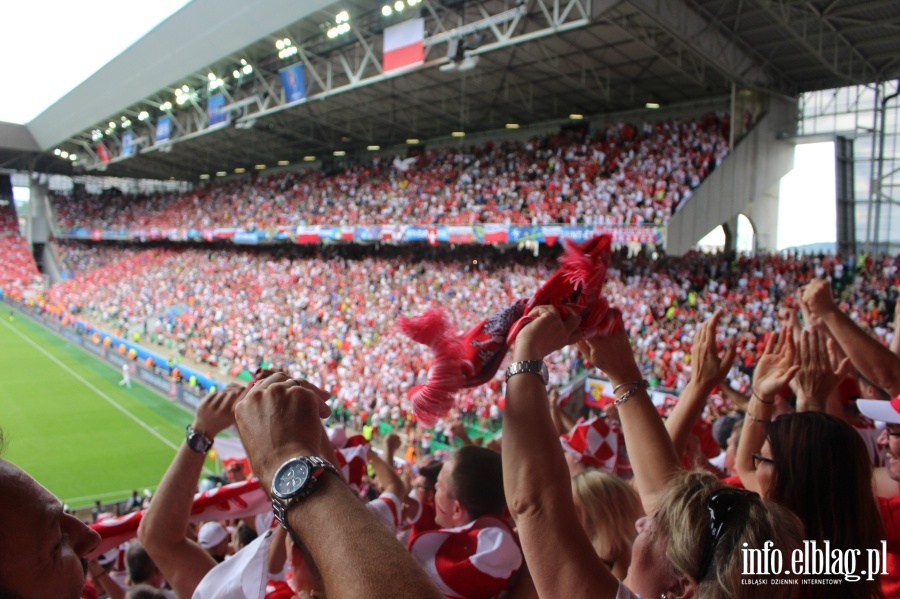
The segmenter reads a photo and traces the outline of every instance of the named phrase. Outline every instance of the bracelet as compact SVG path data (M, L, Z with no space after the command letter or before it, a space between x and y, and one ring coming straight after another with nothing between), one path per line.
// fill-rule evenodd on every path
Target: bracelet
M763 399L760 395L758 395L756 391L751 386L751 393L753 397L754 397L762 403L765 404L769 405L773 405L775 402L775 400L767 401Z
M762 419L757 417L753 415L748 412L747 414L746 412L746 417L750 418L752 422L753 421L762 424L767 424L771 423L771 420Z
M649 386L649 382L644 379L643 380L632 383L634 386L615 400L615 405L620 406L626 402L634 393L640 390L646 390Z
M617 385L613 388L613 395L615 396L616 392L622 387L629 385L639 385L643 382L647 382L643 380L639 380L639 381L628 382Z

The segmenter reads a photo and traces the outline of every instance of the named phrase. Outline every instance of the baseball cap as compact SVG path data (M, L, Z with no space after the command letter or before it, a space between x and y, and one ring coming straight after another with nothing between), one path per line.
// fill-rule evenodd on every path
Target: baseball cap
M198 536L198 542L202 548L209 549L216 546L228 537L228 533L224 526L218 522L206 522L200 529Z
M862 414L874 420L882 421L891 424L900 424L900 394L889 401L873 399L858 399L856 403L859 410Z

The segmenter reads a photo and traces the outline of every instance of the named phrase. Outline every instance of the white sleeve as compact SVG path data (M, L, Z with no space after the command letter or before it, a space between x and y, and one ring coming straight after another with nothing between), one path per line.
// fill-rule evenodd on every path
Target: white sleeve
M368 509L393 532L397 532L400 526L400 516L402 509L402 503L398 497L393 493L385 492L378 497L367 504Z

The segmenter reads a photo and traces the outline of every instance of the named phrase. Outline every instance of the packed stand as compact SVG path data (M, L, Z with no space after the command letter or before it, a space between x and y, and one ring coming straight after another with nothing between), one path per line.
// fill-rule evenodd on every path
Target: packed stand
M110 189L99 195L58 196L53 202L57 228L204 229L235 226L251 230L304 225L419 224L466 225L488 223L531 225L562 224L609 225L663 224L727 155L728 117L709 114L699 119L638 124L619 123L592 134L573 132L519 142L488 143L477 148L428 150L411 158L375 157L371 162L350 167L337 174L311 170L250 177L207 184L185 194L127 196Z
M0 254L4 266L0 270L0 290L12 294L19 294L28 287L41 284L41 276L26 240L20 235L18 218L13 202L0 206Z

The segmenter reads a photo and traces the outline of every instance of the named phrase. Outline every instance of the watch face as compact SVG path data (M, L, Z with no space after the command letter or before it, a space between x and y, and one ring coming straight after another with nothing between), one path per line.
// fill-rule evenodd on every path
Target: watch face
M309 466L305 461L299 460L295 460L286 465L277 473L273 482L273 491L281 497L287 498L290 497L303 487L309 478L310 472Z

